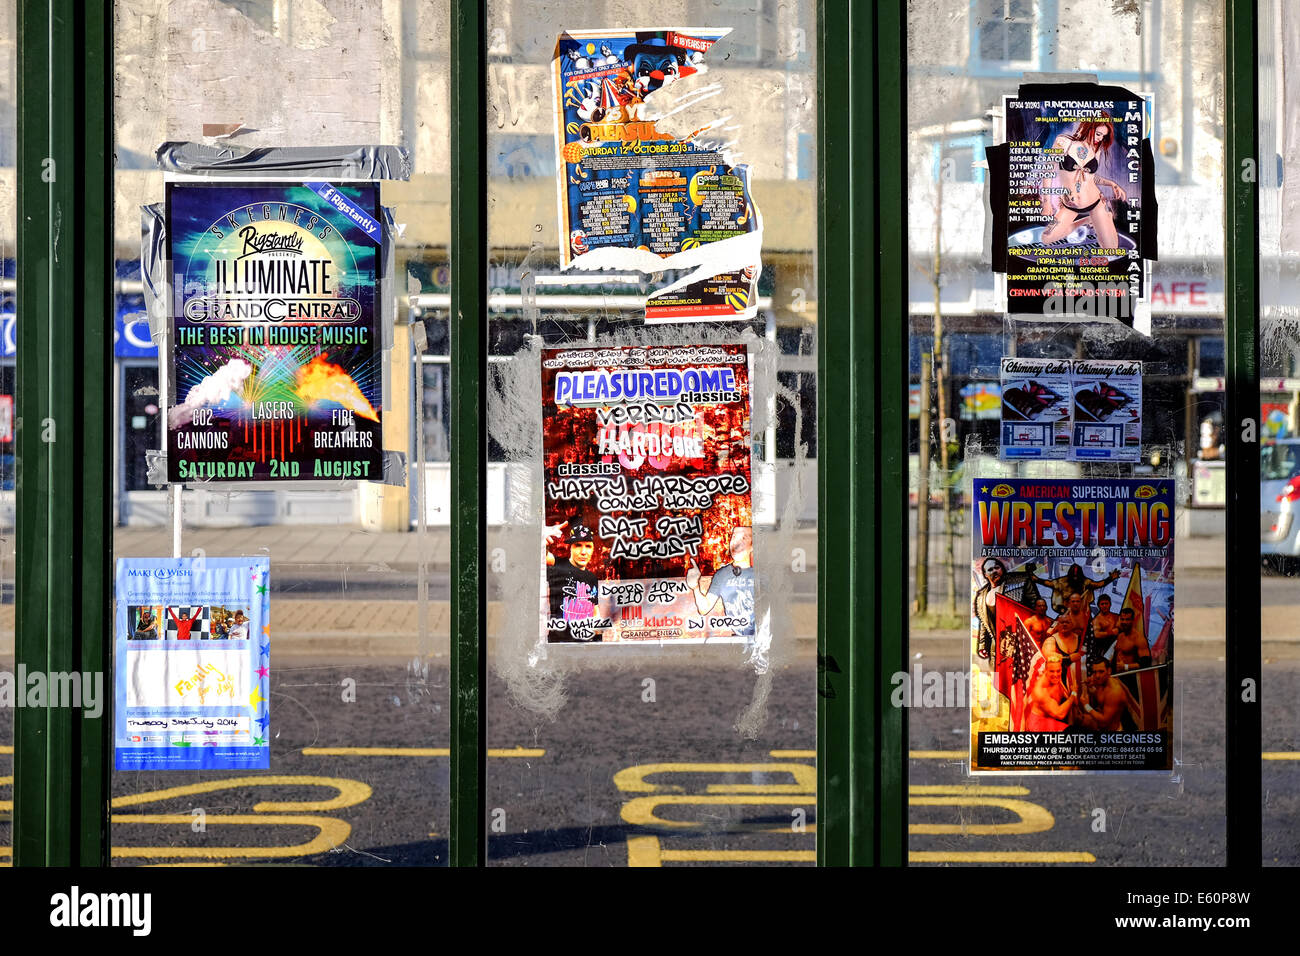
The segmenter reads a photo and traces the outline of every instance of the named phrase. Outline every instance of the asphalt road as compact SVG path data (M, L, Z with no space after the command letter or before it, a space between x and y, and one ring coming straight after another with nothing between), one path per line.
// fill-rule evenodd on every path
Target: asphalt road
M572 673L554 721L512 704L504 683L494 677L490 694L488 812L490 859L499 865L698 865L729 863L809 864L815 847L815 668L809 660L773 671L766 715L757 740L746 740L733 727L752 700L758 679L739 664L696 661L686 666L645 659L627 668ZM449 776L446 669L434 669L422 680L400 664L311 665L288 658L272 667L273 770L259 773L115 773L114 843L120 865L156 862L229 863L300 863L325 866L442 865L446 862ZM1221 661L1180 659L1176 688L1179 725L1176 774L969 777L965 772L966 710L961 706L910 709L911 851L915 865L1025 862L1101 866L1222 864L1224 857ZM1264 762L1266 863L1300 865L1300 660L1282 660L1265 668L1265 751L1285 757ZM925 669L960 670L966 662L954 657L925 657ZM12 710L0 711L0 743L12 741ZM391 748L383 754L321 752L323 748ZM12 772L12 754L0 753L0 779ZM355 681L355 702L344 701L344 680ZM9 823L0 821L0 847L10 843ZM646 700L645 678L653 678L654 701Z

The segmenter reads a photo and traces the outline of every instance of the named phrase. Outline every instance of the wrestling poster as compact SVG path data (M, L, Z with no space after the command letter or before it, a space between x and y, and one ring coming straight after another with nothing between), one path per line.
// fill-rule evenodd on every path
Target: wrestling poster
M1119 87L1077 84L1027 84L1003 101L1006 143L988 149L993 217L993 269L1006 275L1007 313L1052 319L1113 318L1131 326L1149 292L1148 262L1157 258L1157 214L1154 186L1154 162L1149 138L1153 119L1151 98Z
M1141 461L1142 413L1142 362L1127 360L1076 360L1072 362L1073 428L1070 456L1076 460L1128 462L1133 463Z
M706 72L706 54L730 29L575 30L559 35L553 62L561 258L562 269L632 268L647 273L689 269L685 276L652 294L646 302L646 322L750 319L756 313L762 220L752 200L747 166L732 163L726 150L711 142L708 125L681 139L659 130L646 100L674 82Z
M381 242L379 187L373 183L168 183L166 205L169 252L175 284L167 424L169 482L352 479L382 481L381 409L382 377L377 309Z
M1001 361L1001 429L1000 448L1002 460L1029 459L1065 459L1069 456L1071 437L1071 362L1067 359L1044 359L1005 357Z
M749 370L745 345L545 349L542 358L546 597L543 626L549 643L743 642L755 637Z
M1174 598L1174 482L1169 479L975 479L973 500L971 772L1172 770Z
M233 558L119 559L116 564L114 749L116 770L269 769L269 562L268 558Z

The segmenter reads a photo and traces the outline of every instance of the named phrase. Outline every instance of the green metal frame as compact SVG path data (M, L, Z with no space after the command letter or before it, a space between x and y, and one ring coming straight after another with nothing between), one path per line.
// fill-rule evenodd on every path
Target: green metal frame
M906 142L905 5L897 0L868 5L827 0L822 6L818 29L819 236L818 241L818 434L846 437L819 443L818 718L818 862L822 865L903 865L906 854L906 711L889 706L891 674L906 669L907 607L898 597L898 542L907 540L906 454L907 322L906 245L899 225L906 222L906 157L898 145Z
M1255 0L1228 0L1225 11L1226 39L1225 249L1226 471L1227 486L1225 555L1247 555L1243 560L1225 560L1226 680L1226 779L1227 857L1230 867L1261 867L1262 833L1262 655L1260 569L1260 428L1259 327L1258 76L1258 12ZM1248 682L1253 682L1254 694L1246 693Z
M102 674L106 707L94 721L74 708L21 708L16 711L14 863L20 866L106 865L108 861L108 805L112 682L109 676L111 581L111 378L113 317L112 170L112 5L60 0L23 0L18 15L18 204L16 504L16 659L27 670Z
M486 433L487 322L486 299L487 184L486 179L486 37L484 4L454 0L452 12L451 62L456 65L451 77L452 172L451 181L451 545L451 616L450 721L451 793L449 855L452 866L483 866L486 861L485 793L486 789L486 586L485 582L487 438Z

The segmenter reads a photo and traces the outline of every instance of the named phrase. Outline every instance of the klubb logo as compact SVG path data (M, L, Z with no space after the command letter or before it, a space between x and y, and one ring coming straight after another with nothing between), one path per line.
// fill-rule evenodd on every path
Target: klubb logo
M1015 494L1015 488L1007 483L1000 483L991 490L990 494L995 497L1002 498L1009 497Z

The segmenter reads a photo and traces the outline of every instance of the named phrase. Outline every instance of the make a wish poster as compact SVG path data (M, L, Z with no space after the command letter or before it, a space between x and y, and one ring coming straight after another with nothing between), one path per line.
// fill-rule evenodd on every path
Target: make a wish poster
M264 557L120 558L116 564L114 752L116 770L269 769L269 672L270 636L269 559Z

